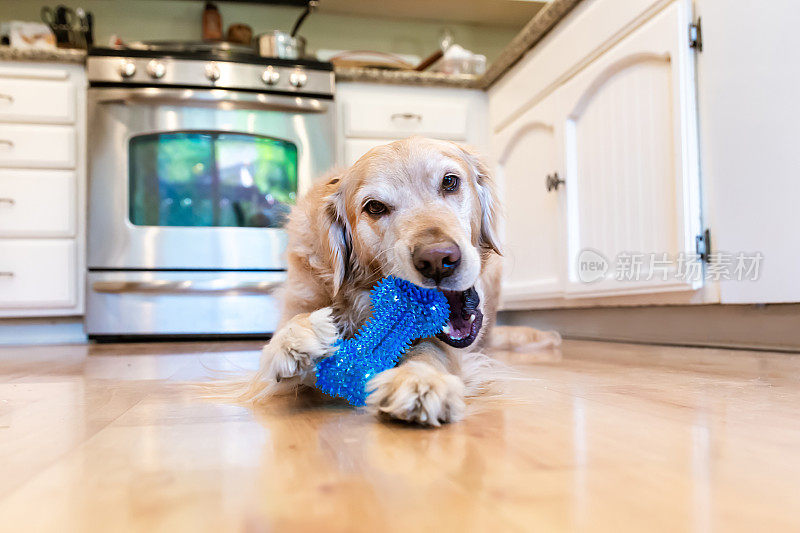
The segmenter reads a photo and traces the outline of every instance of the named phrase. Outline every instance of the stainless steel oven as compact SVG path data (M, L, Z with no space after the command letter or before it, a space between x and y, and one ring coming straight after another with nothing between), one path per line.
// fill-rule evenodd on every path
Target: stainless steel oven
M285 231L281 228L298 194L333 164L333 79L329 66L312 64L263 63L264 59L182 53L168 55L114 50L89 57L89 213L87 331L90 337L189 335L253 335L273 332L278 318L275 292L285 277Z

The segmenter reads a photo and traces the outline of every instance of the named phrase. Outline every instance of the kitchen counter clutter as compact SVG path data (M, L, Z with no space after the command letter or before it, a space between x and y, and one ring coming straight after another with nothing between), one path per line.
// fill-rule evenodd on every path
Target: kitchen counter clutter
M478 89L487 89L508 71L582 0L554 0L541 9L503 50L483 75L458 75L430 72L421 72L405 70L391 70L375 68L335 68L337 81L378 83L389 84Z
M450 74L423 71L403 70L393 70L374 68L336 67L335 72L337 81L376 83L386 84L479 89L487 89L520 60L525 53L537 43L582 0L554 0L539 11L510 43L503 50L484 75ZM0 45L0 61L33 61L83 64L87 53L83 50L63 49L18 49Z

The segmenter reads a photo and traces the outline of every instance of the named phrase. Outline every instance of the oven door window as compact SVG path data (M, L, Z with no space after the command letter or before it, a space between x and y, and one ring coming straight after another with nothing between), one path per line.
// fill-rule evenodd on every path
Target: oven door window
M297 147L291 142L257 135L206 131L187 131L139 135L132 138L129 145L129 216L131 223L142 226L253 227L273 228L282 226L297 194Z

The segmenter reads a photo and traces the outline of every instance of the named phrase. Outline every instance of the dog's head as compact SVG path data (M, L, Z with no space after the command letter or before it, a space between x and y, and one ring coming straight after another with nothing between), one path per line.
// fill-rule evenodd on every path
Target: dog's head
M497 207L494 189L486 166L474 153L454 143L414 137L372 149L357 162L344 175L332 181L332 191L326 200L329 246L337 291L349 277L377 273L381 276L394 275L425 287L439 287L448 298L451 310L450 321L437 337L454 347L467 347L478 337L482 322L480 295L476 288L486 254L500 253L497 235Z

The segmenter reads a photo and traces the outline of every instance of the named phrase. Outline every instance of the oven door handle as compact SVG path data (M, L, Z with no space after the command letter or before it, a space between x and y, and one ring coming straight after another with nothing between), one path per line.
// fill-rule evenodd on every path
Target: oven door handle
M196 280L153 280L151 281L97 281L92 284L93 291L99 293L119 294L126 293L164 294L271 294L282 285L283 281L245 281L211 280L200 281Z
M220 89L190 89L155 87L134 87L132 88L92 88L95 101L101 104L145 104L168 105L189 105L201 107L212 107L224 110L243 109L285 111L307 113L325 113L328 109L328 103L316 98L288 96Z

